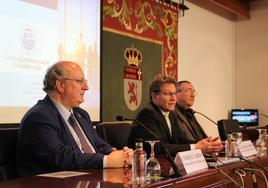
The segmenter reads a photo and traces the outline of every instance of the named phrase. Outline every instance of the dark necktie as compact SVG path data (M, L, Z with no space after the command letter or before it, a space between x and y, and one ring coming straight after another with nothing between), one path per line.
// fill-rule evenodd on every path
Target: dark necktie
M68 120L69 124L70 124L77 135L80 141L82 148L82 150L86 153L96 153L93 151L93 147L90 147L87 141L83 135L82 131L75 119L74 115L73 114L72 112Z

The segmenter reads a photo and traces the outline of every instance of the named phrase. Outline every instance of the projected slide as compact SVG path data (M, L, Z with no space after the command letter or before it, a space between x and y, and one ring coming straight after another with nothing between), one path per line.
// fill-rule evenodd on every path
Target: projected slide
M89 88L85 96L85 101L81 106L89 112L93 121L100 121L100 115L100 46L100 1L76 0L9 0L2 3L0 9L0 21L1 25L0 36L0 84L2 88L0 94L0 123L19 123L25 112L39 100L45 96L45 92L42 91L44 75L48 67L60 60L69 60L77 62L83 68L85 76L88 80Z

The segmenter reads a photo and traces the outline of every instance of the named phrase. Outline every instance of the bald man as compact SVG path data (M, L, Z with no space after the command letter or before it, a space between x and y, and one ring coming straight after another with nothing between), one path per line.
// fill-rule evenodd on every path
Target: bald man
M94 168L122 167L131 163L132 150L126 147L122 150L117 150L98 137L96 133L93 129L90 117L87 112L78 106L84 101L84 94L89 88L82 70L78 64L68 61L60 61L49 68L43 81L44 85L43 89L47 94L43 100L41 100L26 113L21 122L20 127L17 148L17 153L18 171L21 177L58 171Z

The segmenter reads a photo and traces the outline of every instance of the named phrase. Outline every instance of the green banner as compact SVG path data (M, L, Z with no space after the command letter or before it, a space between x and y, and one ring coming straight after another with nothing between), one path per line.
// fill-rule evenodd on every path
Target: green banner
M162 73L163 68L161 67L162 63L162 57L163 45L159 42L151 40L140 38L133 38L133 36L129 36L121 34L108 31L103 31L102 41L102 102L101 106L102 112L102 121L115 121L115 117L118 115L123 115L129 118L134 118L135 116L140 110L149 100L149 87L150 83L155 75ZM126 103L124 96L124 67L128 65L127 61L124 54L126 49L133 47L139 51L142 56L142 60L138 67L142 70L142 85L141 89L142 91L142 95L141 100L137 108L133 111L129 109Z

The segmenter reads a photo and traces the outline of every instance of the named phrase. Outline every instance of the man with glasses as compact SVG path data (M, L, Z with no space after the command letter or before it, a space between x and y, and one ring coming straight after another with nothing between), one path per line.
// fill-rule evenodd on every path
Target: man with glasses
M149 90L149 94L150 100L148 104L137 114L136 120L140 122L158 136L163 144L167 147L171 155L175 156L177 152L191 149L187 137L184 136L180 130L174 109L175 109L176 102L177 96L176 81L171 78L166 76L159 75L154 78L151 84ZM128 140L128 146L134 149L135 138L142 138L145 140L155 140L156 138L146 131L143 127L139 125L134 123L131 129ZM155 154L161 154L162 152L159 143L155 144ZM148 153L150 148L148 148L145 144L145 149Z
M83 72L79 65L73 62L67 61L60 61L49 68L43 81L44 85L43 89L47 94L45 98L41 100L28 111L21 121L18 139L17 152L18 171L21 177L38 174L59 171L92 168L98 168L121 167L126 166L131 163L132 150L126 147L122 150L117 150L102 140L93 129L91 120L87 112L78 107L84 100L84 94L89 88L84 76Z
M184 135L186 135L186 136L189 141L189 143L195 143L190 145L191 150L192 149L201 149L204 153L210 152L219 151L223 149L223 146L219 138L217 136L216 138L208 137L198 122L194 115L194 112L191 107L193 106L195 100L196 92L192 84L188 81L179 81L181 82L177 82L177 90L178 88L177 97L176 111L178 119L178 123Z

